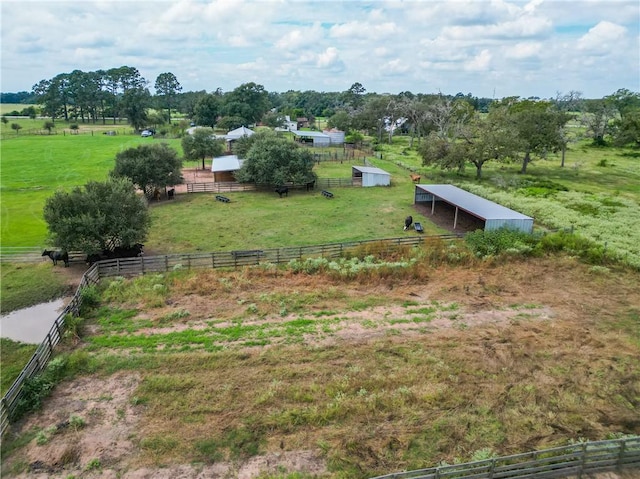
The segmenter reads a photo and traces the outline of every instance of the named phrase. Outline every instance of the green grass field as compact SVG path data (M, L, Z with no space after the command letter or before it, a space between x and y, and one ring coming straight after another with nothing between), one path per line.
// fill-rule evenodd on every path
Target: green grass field
M134 147L144 142L155 141L135 136L77 135L25 136L1 142L1 163L2 229L0 241L3 247L28 246L41 246L46 244L47 228L42 216L45 200L59 188L69 190L73 187L82 185L91 180L103 181L113 167L116 154L124 149ZM178 140L168 140L169 143L178 144Z
M149 248L157 252L213 251L223 249L298 245L398 235L404 216L413 212L413 188L407 167L422 174L421 183L453 183L534 217L537 227L571 228L590 239L602 243L635 267L640 265L640 152L611 148L592 148L585 143L571 144L563 169L557 155L545 160L537 159L530 165L527 176L518 174L520 164L485 164L482 181L475 180L475 170L468 167L462 174L423 166L416 149L409 147L409 137L395 137L393 145L382 145L370 162L392 173L391 188L339 189L333 202L311 193L295 192L282 200L272 193L231 193L232 204L216 203L212 194L180 196L176 202L153 205L154 226L147 242ZM131 135L22 135L2 142L2 227L1 240L3 246L35 246L45 244L47 233L41 212L46 199L58 188L70 189L92 180L104 180L112 166L117 152L150 140ZM320 177L350 177L352 162L322 162L316 169ZM422 221L428 232L438 232L425 217ZM170 144L180 150L180 140L169 140ZM362 165L362 158L352 161ZM98 124L95 128L110 128Z

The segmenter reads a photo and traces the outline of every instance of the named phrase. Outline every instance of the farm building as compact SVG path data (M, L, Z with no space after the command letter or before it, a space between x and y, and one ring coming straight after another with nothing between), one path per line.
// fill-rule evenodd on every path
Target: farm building
M235 182L234 172L240 169L244 161L245 160L240 159L235 155L227 155L225 156L217 157L213 158L211 170L214 176L214 182Z
M463 229L469 231L477 229L493 230L505 227L530 233L533 228L533 218L520 213L471 193L452 185L416 185L414 201L415 205L420 208L425 215L430 214L445 222L444 227L450 227L451 223L454 229Z
M342 145L345 141L345 132L334 128L333 129L327 130L323 130L323 133L329 136L331 145Z
M374 167L352 166L352 179L355 184L361 184L362 187L381 186L390 186L390 173L387 172L379 168Z
M331 137L323 133L315 131L302 131L298 130L293 132L297 140L304 143L312 143L314 147L326 147L330 146L331 142Z

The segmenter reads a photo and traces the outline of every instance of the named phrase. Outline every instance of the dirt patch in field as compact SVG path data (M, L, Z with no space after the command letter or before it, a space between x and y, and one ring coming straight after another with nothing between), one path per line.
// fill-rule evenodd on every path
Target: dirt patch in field
M598 334L599 324L614 320L640 304L637 274L594 271L570 258L540 259L504 265L433 269L428 280L392 279L363 284L346 281L339 283L322 276L282 275L276 279L260 274L206 272L174 288L176 292L164 307L144 311L144 317L155 321L179 310L190 314L158 327L141 330L135 333L149 335L196 329L229 327L241 316L243 325L267 325L315 317L330 320L332 329L304 336L304 346L352 348L389 336L399 345L411 340L425 341L425 348L438 341L467 345L466 354L476 355L496 371L520 365L509 363L510 349L519 348L532 355L549 348L548 334L575 345L573 351L595 359L615 357L621 344ZM143 378L138 373L120 372L108 377L89 376L59 385L41 411L15 426L14 432L40 431L27 446L4 462L5 477L30 478L65 478L71 475L90 478L255 478L261 475L301 472L311 475L329 475L326 457L315 445L312 430L309 441L270 438L265 453L249 459L202 464L177 464L155 457L161 465L148 463L148 448L141 442L155 428L162 430L162 417L152 421L146 408L135 395ZM631 418L612 417L612 411L600 410L600 424L593 420L583 434L603 435L609 420L614 428L626 422L630 429L640 430L640 425ZM327 290L301 312L279 314L280 298L317 294ZM564 426L558 425L559 431L551 431L548 438L531 437L512 446L520 453L524 443L531 450L558 436ZM353 303L360 297L377 297L382 304L354 308ZM553 386L553 379L541 371L534 371L540 389ZM257 346L247 346L227 342L224 347L255 352ZM252 314L247 308L255 303L263 314ZM577 371L576 381L588 381L584 371ZM569 354L559 351L547 351L562 360ZM217 421L230 421L226 414L219 415ZM74 424L74 416L82 418L84 424ZM269 298L277 298L269 311ZM276 339L268 347L279 345Z

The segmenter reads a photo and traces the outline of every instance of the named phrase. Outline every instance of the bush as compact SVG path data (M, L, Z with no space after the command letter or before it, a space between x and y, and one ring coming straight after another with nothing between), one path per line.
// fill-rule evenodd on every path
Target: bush
M28 379L23 383L22 394L18 400L14 409L11 414L10 420L15 421L19 419L29 412L39 409L42 405L43 399L47 397L58 382L65 376L66 370L66 359L63 357L57 357L50 361L46 369L40 373Z
M533 235L521 231L504 228L489 231L479 230L466 234L465 241L471 250L477 257L484 258L506 254L527 256L533 253L537 240Z

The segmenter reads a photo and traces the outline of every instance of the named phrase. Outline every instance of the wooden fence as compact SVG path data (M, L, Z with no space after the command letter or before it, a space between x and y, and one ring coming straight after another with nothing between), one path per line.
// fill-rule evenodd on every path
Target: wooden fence
M0 250L0 262L10 262L14 263L27 262L52 261L47 256L43 257L42 254L43 250L48 249L53 250L53 247L2 247ZM69 252L69 259L70 263L85 263L87 255L81 252Z
M24 382L42 371L47 365L53 350L60 340L64 332L65 320L68 314L78 315L81 305L82 289L89 285L96 284L103 278L117 276L132 276L155 272L167 272L179 268L195 269L216 268L232 268L269 263L281 264L296 259L321 256L326 257L338 257L350 252L355 252L356 248L367 245L369 252L390 250L402 246L417 246L426 241L432 241L440 239L456 239L458 235L441 235L439 236L419 236L374 240L369 240L319 245L258 250L240 250L195 254L179 254L102 260L91 266L85 273L71 301L58 317L45 339L1 401L0 408L1 435L4 435L9 425L9 419L21 396Z
M94 265L85 272L77 289L71 300L58 317L44 339L18 377L1 400L0 405L0 417L1 435L3 436L8 429L10 417L17 406L23 392L23 385L26 380L35 376L45 369L53 354L54 349L64 336L65 322L68 315L78 316L80 310L82 298L81 291L86 287L99 282L99 269L98 265Z
M294 259L303 259L309 257L338 257L351 253L357 253L359 248L366 247L367 252L383 252L402 246L419 246L429 241L456 239L459 235L441 235L437 236L417 236L357 241L342 243L270 249L241 250L196 254L181 254L104 260L95 264L86 271L71 301L56 320L46 337L0 403L0 421L2 437L9 428L9 419L23 393L24 382L44 370L52 356L55 347L63 337L67 315L79 315L83 289L107 277L139 275L151 272L166 272L179 268L231 268L268 263L286 263ZM388 474L373 479L472 479L489 478L498 479L553 478L619 469L640 467L640 437L629 438L580 444L462 464Z
M490 478L494 479L555 478L574 476L579 478L586 474L635 468L640 468L640 436L606 441L588 442L532 452L455 465L449 465L412 471L394 473L377 477L372 479L471 479Z
M215 193L225 193L241 191L271 191L273 187L270 185L247 183L231 182L204 182L202 183L187 183L187 193L202 193L206 192ZM342 187L350 187L358 184L351 178L318 178L315 183L315 190ZM305 190L307 184L285 184L291 189L298 189Z

